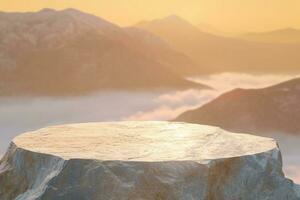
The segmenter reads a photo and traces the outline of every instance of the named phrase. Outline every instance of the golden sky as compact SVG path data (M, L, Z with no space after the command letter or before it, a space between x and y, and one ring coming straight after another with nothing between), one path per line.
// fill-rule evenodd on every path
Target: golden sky
M204 23L212 26L219 30L229 32L254 31L261 31L289 27L300 28L300 0L0 0L0 11L35 11L45 7L59 9L67 8L71 7L97 15L120 25L130 25L141 20L148 20L156 18L160 18L172 14L176 14L188 20L194 24Z

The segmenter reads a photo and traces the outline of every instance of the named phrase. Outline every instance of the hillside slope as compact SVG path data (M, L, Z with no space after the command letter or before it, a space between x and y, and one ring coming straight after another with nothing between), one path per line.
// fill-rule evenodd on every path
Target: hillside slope
M170 87L180 88L191 87L206 87L185 80L180 74L188 66L192 65L188 57L176 52L166 45L159 44L153 49L152 43L144 42L145 33L140 41L132 36L132 31L121 28L98 17L72 9L57 11L49 9L45 9L35 13L0 13L0 81L0 95L73 95L92 92L102 89L136 89Z
M271 87L260 89L236 89L230 92L224 94L203 106L197 109L188 111L182 114L175 119L175 121L180 121L204 124L219 126L225 129L238 132L245 132L257 134L278 133L283 133L300 134L300 109L299 105L300 99L300 77Z
M228 71L245 72L289 72L300 71L300 58L298 55L300 48L300 44L279 44L256 42L244 40L239 38L223 37L200 31L197 27L191 24L187 21L175 15L151 21L145 21L137 24L136 26L151 32L159 36L171 45L175 50L182 52L199 64L198 73L216 73Z

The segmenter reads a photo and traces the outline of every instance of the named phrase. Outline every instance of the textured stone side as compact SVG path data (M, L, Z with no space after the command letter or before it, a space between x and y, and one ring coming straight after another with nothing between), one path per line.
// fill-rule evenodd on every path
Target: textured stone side
M209 190L205 200L226 200L231 199L254 200L294 200L299 199L296 195L293 182L285 178L282 169L281 155L279 149L275 149L271 151L259 154L213 161L210 167L208 185Z
M190 161L145 162L127 161L108 161L73 159L66 161L58 157L36 153L17 148L13 144L1 162L0 167L0 200L70 200L129 200L230 200L300 200L296 195L296 188L290 180L285 179L282 170L281 156L278 148L270 151L254 155L202 162Z
M14 139L6 155L0 162L0 200L299 200L299 188L291 181L285 178L282 169L282 161L280 151L274 139L253 136L245 134L237 134L224 131L216 127L179 123L157 122L112 122L108 123L74 124L51 127L20 135Z
M54 177L58 175L63 168L66 161L60 158L54 156L36 153L25 150L18 148L12 143L7 153L1 161L0 164L0 199L3 200L33 200L38 199L42 196L49 184L49 181Z

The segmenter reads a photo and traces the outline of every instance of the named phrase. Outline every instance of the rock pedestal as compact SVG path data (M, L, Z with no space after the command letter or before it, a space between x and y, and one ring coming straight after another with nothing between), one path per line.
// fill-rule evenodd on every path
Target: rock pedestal
M0 200L148 200L298 200L296 187L293 182L285 178L282 169L281 154L276 142L272 139L242 134L236 134L214 127L183 123L155 122L118 122L114 123L96 123L64 125L51 127L32 132L26 133L15 138L6 154L0 163Z

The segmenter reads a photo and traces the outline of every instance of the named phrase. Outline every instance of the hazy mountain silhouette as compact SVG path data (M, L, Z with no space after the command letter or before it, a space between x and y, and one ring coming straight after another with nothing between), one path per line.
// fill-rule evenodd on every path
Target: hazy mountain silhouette
M203 23L199 23L201 24L197 24L197 28L202 32L204 32L212 34L218 36L232 37L236 35L236 34L228 32L227 32L220 30L209 24Z
M37 94L48 95L78 94L96 91L100 89L135 89L169 87L205 87L204 85L192 83L182 78L178 74L195 65L189 58L181 53L175 52L158 38L147 32L121 28L101 18L72 9L57 11L50 9L44 9L38 12L20 13L8 13L0 12L0 95L7 95Z
M272 72L282 71L287 72L296 71L300 71L300 57L297 55L300 50L300 45L292 44L273 44L249 41L238 38L225 37L216 35L201 31L195 26L191 24L187 21L177 16L172 15L168 17L151 21L144 21L137 24L136 26L149 31L159 36L171 45L175 49L186 54L198 63L200 67L199 66L198 73L209 72L222 72L227 71L250 72Z
M124 30L132 37L135 47L140 46L140 51L141 51L150 58L154 58L158 60L162 64L181 76L184 75L193 73L197 71L198 66L194 61L184 54L174 50L172 48L169 44L159 37L145 30L134 27L126 27Z
M300 77L274 86L261 89L236 89L230 92L224 94L203 106L197 109L185 112L175 119L175 121L180 121L205 124L213 125L221 127L231 131L246 132L257 134L276 133L285 133L300 134L300 109L299 105L300 99Z
M256 41L272 43L300 43L300 30L292 28L288 28L284 29L280 29L272 31L264 32L255 32L247 33L242 35L241 38L249 40Z

